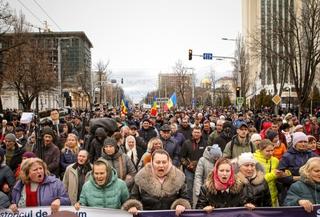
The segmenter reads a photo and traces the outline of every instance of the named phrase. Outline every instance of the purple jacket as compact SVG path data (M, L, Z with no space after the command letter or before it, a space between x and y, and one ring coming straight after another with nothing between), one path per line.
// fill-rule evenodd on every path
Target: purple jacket
M62 205L71 205L71 203L67 192L63 184L59 179L54 176L46 176L44 182L39 185L38 190L38 205L41 206L50 206L52 202L56 199L60 199L61 206ZM18 205L21 195L22 190L24 185L21 180L19 180L14 187L12 191L12 203L16 204Z

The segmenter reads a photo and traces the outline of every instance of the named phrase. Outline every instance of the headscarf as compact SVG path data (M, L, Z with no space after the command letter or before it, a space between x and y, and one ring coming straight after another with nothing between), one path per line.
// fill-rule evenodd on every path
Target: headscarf
M215 187L217 191L224 191L228 189L229 188L234 185L235 181L234 170L233 166L229 160L225 158L220 158L216 163L214 169L213 168L212 178L214 182ZM223 184L218 175L218 167L223 164L227 164L230 165L231 169L231 173L229 178L227 182Z
M132 136L127 136L125 143L126 153L128 157L132 160L135 165L138 163L138 159L136 145L136 141L134 137ZM134 143L134 146L131 150L128 144L128 139L133 139Z

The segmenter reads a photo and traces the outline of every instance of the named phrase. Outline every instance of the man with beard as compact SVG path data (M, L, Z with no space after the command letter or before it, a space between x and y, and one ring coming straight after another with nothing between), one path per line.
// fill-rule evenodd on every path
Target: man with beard
M50 127L44 127L42 135L43 135L43 160L47 165L49 171L57 177L59 177L60 154L59 148L53 143L54 137L55 135L53 131ZM35 154L36 153L39 158L40 156L40 150L35 150Z
M192 128L190 127L189 120L187 117L184 117L182 120L182 121L178 130L178 132L183 134L186 140L187 139L192 139Z
M222 151L223 152L225 148L227 143L231 140L234 134L233 133L233 127L231 122L227 121L225 121L221 129L222 130L219 136L212 141L212 144L218 144ZM220 129L220 126L219 127ZM218 128L217 129L218 131Z
M248 125L243 120L242 122L238 122L237 129L237 134L232 138L230 142L228 142L223 152L223 157L231 159L237 157L242 153L246 152L250 152L254 153L255 152L255 148L252 143L251 144L248 135L249 131L248 130Z
M221 133L223 128L224 120L218 119L220 120L217 120L215 128L215 130L209 135L208 140L208 145L210 146L214 144L218 144L213 142L213 141L220 136ZM221 149L221 146L220 147Z

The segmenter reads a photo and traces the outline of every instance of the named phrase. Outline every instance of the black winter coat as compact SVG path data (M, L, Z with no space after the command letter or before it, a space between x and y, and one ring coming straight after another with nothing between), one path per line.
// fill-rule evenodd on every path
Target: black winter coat
M255 177L251 179L246 179L248 178L244 177L242 173L237 173L237 176L240 181L243 185L243 191L244 203L251 203L255 205L257 207L272 207L272 203L270 191L268 185L268 184L264 178L265 174L264 173L261 165L260 164L256 164L257 169L257 173Z
M143 128L138 131L140 137L142 137L144 139L145 143L148 143L151 138L157 137L157 133L153 127L148 128L147 130Z
M219 191L215 189L214 182L212 178L212 173L210 173L206 180L205 184L201 187L200 194L196 205L196 209L202 209L207 206L211 206L215 208L239 207L240 207L245 204L243 195L242 190L243 192L243 186L240 181L236 179L236 181L234 185L226 191Z

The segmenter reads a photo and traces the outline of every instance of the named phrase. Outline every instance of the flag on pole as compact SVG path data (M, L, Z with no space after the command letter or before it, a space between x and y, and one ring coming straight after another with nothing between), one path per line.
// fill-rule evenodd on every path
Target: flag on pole
M170 109L172 107L177 105L177 101L176 94L175 91L169 99L166 105L167 105L168 109Z
M153 105L150 111L150 115L153 116L157 116L158 111L157 106L157 101L155 101L154 100Z
M127 114L128 113L128 109L126 104L123 98L121 101L121 114Z

